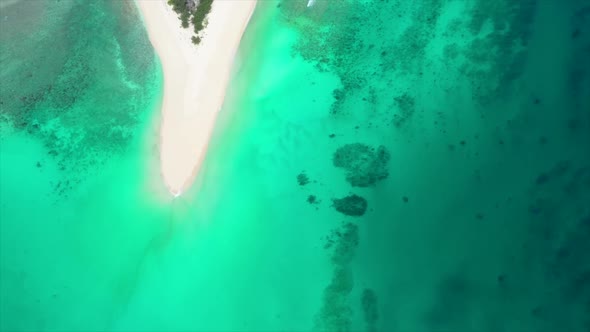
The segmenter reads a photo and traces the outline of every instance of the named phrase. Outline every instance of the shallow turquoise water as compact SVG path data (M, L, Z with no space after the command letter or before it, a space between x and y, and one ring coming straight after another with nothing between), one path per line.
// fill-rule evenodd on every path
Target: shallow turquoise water
M137 267L148 247L168 219L168 212L153 195L159 188L148 181L154 172L155 153L151 147L155 142L151 127L153 112L158 107L161 91L161 69L133 3L65 1L60 2L22 1L11 5L3 3L0 34L1 46L1 115L0 202L1 276L0 329L4 331L25 330L103 330L109 327L114 316L124 308L125 301L131 296L137 277Z
M3 119L0 166L1 285L0 326L2 330L303 331L586 331L590 325L590 247L590 68L587 61L590 44L590 7L583 1L557 2L419 1L318 1L309 9L304 1L261 1L241 45L233 80L205 164L192 190L173 202L162 193L157 167L157 109L161 87L160 68L132 4L101 1L89 6L63 1L57 6L23 1L2 11L22 10L23 26L2 22L2 80L11 82L1 91ZM29 56L34 43L56 46L54 52ZM21 38L31 21L42 25L31 40ZM49 40L43 36L65 30L71 33Z

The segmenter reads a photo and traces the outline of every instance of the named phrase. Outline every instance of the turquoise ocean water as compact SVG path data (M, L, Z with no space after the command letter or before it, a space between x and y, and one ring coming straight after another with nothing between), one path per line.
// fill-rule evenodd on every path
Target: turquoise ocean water
M309 8L306 1L260 1L238 53L234 76L205 162L192 190L174 201L167 197L159 181L157 158L157 125L162 86L161 68L133 3L110 1L0 1L0 117L0 331L586 331L590 326L590 62L590 4L586 1L436 1L317 1Z

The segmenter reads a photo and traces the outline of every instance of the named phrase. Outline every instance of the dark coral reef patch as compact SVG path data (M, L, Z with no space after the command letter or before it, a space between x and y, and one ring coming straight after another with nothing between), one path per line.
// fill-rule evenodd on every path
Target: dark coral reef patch
M339 212L344 214L348 216L359 217L365 214L368 205L367 200L362 197L355 194L354 194L338 199L333 199L333 207Z
M387 167L390 159L390 154L384 146L380 146L376 149L365 144L357 143L343 145L334 152L333 159L333 165L338 168L342 168L346 170L346 179L353 187L368 187L373 185L379 181L387 178L389 174Z

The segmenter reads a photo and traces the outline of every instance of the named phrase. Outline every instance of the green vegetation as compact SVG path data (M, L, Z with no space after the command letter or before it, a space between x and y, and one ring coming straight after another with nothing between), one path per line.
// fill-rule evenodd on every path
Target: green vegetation
M211 10L213 0L200 0L196 10L193 15L192 21L194 28L195 34L199 34L207 25L207 16Z
M168 0L168 4L172 6L174 11L180 14L181 13L187 10L187 4L185 0Z
M180 14L181 24L181 25L183 28L187 28L189 27L189 23L190 13L186 11Z
M193 24L195 35L191 38L192 42L196 45L200 43L203 37L202 32L207 25L207 16L211 10L213 0L168 0L168 4L171 5L174 11L179 14L179 18L181 21L181 25L184 29L189 27L189 21Z

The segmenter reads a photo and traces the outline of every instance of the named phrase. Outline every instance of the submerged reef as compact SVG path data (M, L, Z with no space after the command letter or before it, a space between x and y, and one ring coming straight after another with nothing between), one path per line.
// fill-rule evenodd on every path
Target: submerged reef
M352 275L352 271L348 268L337 268L332 277L330 284L324 289L323 300L323 304L319 312L315 318L316 329L323 331L351 331L352 323L352 309L348 301L348 296L352 290L354 284Z
M345 224L344 224L340 230L336 230L333 234L336 239L336 245L333 252L331 262L337 266L344 266L351 262L354 256L354 254L359 242L358 226L350 222Z
M351 143L375 138L398 157L420 155L435 155L448 147L447 159L436 167L418 167L417 174L431 175L433 180L447 187L439 192L459 193L474 205L456 206L447 216L432 211L432 225L445 225L438 230L438 238L462 256L461 268L451 260L437 272L434 268L427 278L434 287L428 291L432 308L426 305L426 316L402 317L398 326L420 330L512 330L525 327L537 331L590 331L590 268L587 262L588 242L590 172L584 146L588 139L587 89L589 80L587 30L590 11L585 1L568 1L567 27L545 27L571 41L571 58L560 75L568 82L567 103L562 103L558 95L548 94L532 81L537 53L543 54L531 29L542 26L547 8L539 0L495 1L476 0L451 6L445 1L406 2L394 0L371 6L362 1L317 2L309 10L304 2L285 1L280 9L287 24L302 34L292 50L320 70L338 76L339 84L325 91L331 123L328 128L339 135L328 144L335 144L333 165L345 171L346 180L354 187L370 187L387 177L387 165L380 165L383 172L370 169L376 154L364 143L341 146L346 138L353 137ZM371 195L371 203L380 209L360 227L392 221L386 203L400 197L404 208L400 215L410 219L395 224L401 229L417 216L410 211L423 203L433 207L437 204L422 201L419 192L404 188L390 191L386 183L379 183L379 195ZM474 236L466 237L465 250L457 250L461 241L445 231L450 224ZM384 330L396 330L393 320L382 313L380 321ZM489 239L495 230L499 240L479 250L473 245ZM344 324L338 326L323 324L325 330L344 330L352 328ZM331 252L339 243L339 237L332 235L327 246ZM460 183L472 172L474 181L464 187ZM402 303L403 299L394 296L380 302ZM540 125L544 116L557 122L553 125ZM499 270L477 269L479 265L498 266ZM397 263L411 268L419 265L404 260ZM360 299L362 304L369 303L370 293ZM575 325L576 317L582 317L586 324ZM364 317L360 307L354 319ZM382 254L386 261L396 253ZM349 132L339 127L341 123L351 128ZM520 168L525 159L531 167ZM393 232L390 239L403 238ZM530 181L530 188L522 182Z
M354 194L338 199L333 199L333 205L335 209L339 212L349 216L355 217L359 217L365 214L368 204L366 200L362 197Z
M354 187L368 187L373 185L379 181L387 178L389 174L387 167L390 159L390 155L386 148L381 145L376 149L365 144L357 143L343 145L333 153L333 165L338 168L342 168L346 170L346 180Z
M334 271L329 284L324 290L322 307L315 317L315 324L316 330L327 331L351 331L352 319L351 319L353 311L348 297L353 289L354 283L352 271L350 265L358 244L358 225L349 222L332 231L328 239L328 245L324 248L330 248L334 243L335 247L332 253L331 261L334 266Z
M318 204L320 202L315 195L309 195L307 199L307 202L310 204Z
M377 330L376 325L378 318L377 296L373 290L368 288L363 290L361 297L361 304L363 311L363 313L368 332L373 332Z
M61 176L51 183L55 197L66 197L71 190L88 177L88 172L95 171L115 156L125 153L141 129L159 90L160 79L159 66L145 29L139 25L141 18L133 3L123 2L98 2L90 6L74 1L58 3L51 7L60 15L47 17L47 31L40 30L27 36L27 41L19 37L25 26L15 22L10 28L1 28L3 45L12 45L3 64L2 76L3 84L0 90L0 140L13 131L29 135L42 145L47 154L35 163L41 171L40 165L56 164ZM30 7L43 12L41 2L28 2ZM50 56L35 51L39 49L52 49ZM100 31L96 31L95 26L101 26ZM113 15L101 15L110 11ZM21 54L31 55L23 58Z
M309 179L307 175L306 174L302 172L297 177L298 184L301 186L304 186L309 183Z
M415 112L415 99L406 93L400 96L394 98L395 103L399 111L393 115L393 123L396 128L400 128L403 126L411 119Z

